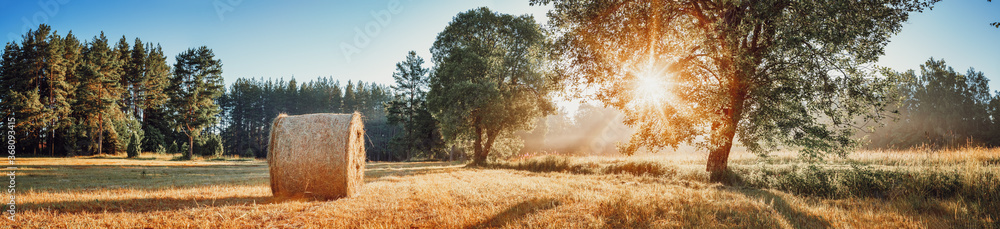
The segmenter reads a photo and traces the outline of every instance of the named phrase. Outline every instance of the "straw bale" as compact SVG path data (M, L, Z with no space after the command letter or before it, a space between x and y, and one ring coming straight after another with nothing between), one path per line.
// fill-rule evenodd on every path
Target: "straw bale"
M292 116L280 115L274 120L271 130L268 157L272 193L277 199L301 199L327 200L355 196L363 184L365 162L364 131L360 113L351 114L313 114Z

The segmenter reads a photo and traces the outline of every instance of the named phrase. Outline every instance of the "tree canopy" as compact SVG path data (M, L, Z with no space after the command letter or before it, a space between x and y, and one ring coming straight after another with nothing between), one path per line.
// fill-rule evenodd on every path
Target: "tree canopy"
M893 117L885 126L877 129L869 135L871 142L867 147L894 148L902 148L928 146L933 147L956 147L971 143L994 147L1000 145L1000 92L995 96L991 95L988 84L989 80L983 73L971 68L964 74L957 72L946 64L944 60L931 58L921 65L919 75L913 70L898 72L886 69L886 74L898 79L897 89L898 99L894 104Z
M532 16L516 16L497 13L483 7L458 14L438 36L431 49L435 66L428 97L431 113L441 122L443 135L450 140L467 141L472 143L474 164L481 164L485 162L495 141L513 138L513 131L530 129L536 118L552 113L554 109L548 94L554 88L546 69L545 35Z
M909 13L929 8L936 0L827 1L820 0L708 1L697 0L665 1L594 0L586 1L555 0L531 0L532 4L552 4L550 24L558 37L554 54L560 57L564 80L597 88L596 99L625 112L625 124L638 128L636 133L623 148L624 153L634 153L640 148L676 147L680 144L691 144L710 150L707 168L713 181L722 181L733 140L737 140L752 151L764 154L780 145L801 146L803 155L815 158L824 153L846 153L845 147L853 144L850 127L861 121L878 119L881 113L870 111L884 108L884 91L891 85L864 67L876 61L891 36L900 30Z

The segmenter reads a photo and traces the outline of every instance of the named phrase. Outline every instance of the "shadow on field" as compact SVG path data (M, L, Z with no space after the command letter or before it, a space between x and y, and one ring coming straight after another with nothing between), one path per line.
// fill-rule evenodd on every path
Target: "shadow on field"
M755 189L737 189L733 192L736 193L741 194L753 199L758 199L770 205L794 228L831 228L832 226L829 222L815 215L797 210L795 207L789 205L782 197L775 195L772 191Z
M367 183L386 176L408 176L444 172L456 170L460 169L464 167L464 163L448 162L393 162L391 163L367 163L365 171L365 182Z
M85 213L118 212L143 213L147 212L179 210L192 208L209 207L219 207L237 205L249 205L270 203L272 197L268 196L266 197L232 197L212 199L204 198L147 198L120 200L67 201L42 203L38 204L28 203L18 207L23 209L46 210L53 211L59 213Z
M502 227L511 223L516 222L530 214L540 211L551 209L560 205L561 203L556 199L549 198L545 199L534 199L521 202L490 218L476 225L467 228L497 228Z

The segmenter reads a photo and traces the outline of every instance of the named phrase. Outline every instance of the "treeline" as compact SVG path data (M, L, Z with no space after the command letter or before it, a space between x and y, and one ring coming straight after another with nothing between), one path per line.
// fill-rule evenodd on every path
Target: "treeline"
M890 108L894 113L890 114L885 126L877 129L869 135L871 141L867 146L872 148L951 147L974 145L992 147L1000 146L1000 91L992 96L989 87L989 80L982 72L978 72L971 68L963 75L946 65L945 61L932 58L921 65L919 74L913 70L902 72L888 71L887 75L891 78L898 79L896 90L898 97L897 103Z
M315 113L347 113L358 111L363 115L365 125L367 158L371 160L400 160L399 156L391 152L388 147L389 142L400 130L400 126L387 124L385 105L392 97L391 90L385 86L373 83L356 82L348 81L344 86L340 82L324 78L299 84L294 78L288 81L280 80L248 79L242 78L235 81L218 101L222 108L220 130L225 153L251 157L266 157L269 131L273 118L282 113L293 115Z
M0 109L4 116L14 115L16 126L16 147L23 153L58 155L84 155L126 152L137 154L142 148L144 132L169 133L169 128L164 125L151 125L150 122L160 122L165 119L163 110L168 98L163 92L169 83L170 70L161 47L150 43L144 43L137 37L131 46L124 36L112 47L103 33L85 42L79 40L70 32L63 36L44 24L22 36L21 43L6 43L0 65Z
M404 160L403 152L391 153L389 143L401 129L400 125L388 123L384 106L394 97L389 87L371 83L347 81L346 85L324 78L300 84L296 81L240 79L226 88L222 78L222 64L207 47L192 48L177 55L175 66L169 66L161 46L143 42L137 37L131 46L124 35L113 47L103 33L89 41L81 42L70 32L63 37L44 24L24 35L21 43L9 43L4 47L0 69L0 110L5 117L14 116L18 152L37 155L65 156L126 153L130 157L138 156L140 152L183 153L186 159L194 155L210 156L233 155L266 157L267 141L271 121L280 113L293 115L311 113L348 113L357 111L364 115L368 158L375 160Z

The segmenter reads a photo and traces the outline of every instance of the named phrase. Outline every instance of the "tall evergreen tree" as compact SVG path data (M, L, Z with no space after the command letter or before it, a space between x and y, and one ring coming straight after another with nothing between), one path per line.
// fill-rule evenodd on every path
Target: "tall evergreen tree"
M170 85L167 91L170 95L169 107L176 129L180 129L183 134L188 137L188 149L185 158L190 159L193 153L194 139L200 135L202 130L217 123L216 115L220 112L216 99L223 93L222 62L214 57L214 53L204 45L198 48L192 48L178 55L174 67L174 73L170 80Z
M145 77L147 71L146 60L148 53L140 38L136 38L130 51L127 59L123 59L123 69L122 84L126 91L124 101L124 107L127 108L126 111L133 118L141 120L141 103L142 81Z
M344 89L344 93L342 107L341 112L348 113L352 112L357 111L357 105L356 97L355 86L352 81L348 80L347 84Z
M94 38L82 52L82 62L78 66L76 71L79 78L79 85L77 91L77 98L74 108L74 117L79 117L79 121L85 128L87 134L96 145L91 145L90 149L92 153L113 153L114 147L105 147L104 141L106 136L117 138L117 133L110 126L112 122L120 118L122 114L119 104L122 92L120 81L121 77L121 62L117 59L116 55L108 45L108 41L103 32L99 36Z
M71 109L68 97L75 90L74 86L67 81L67 77L70 73L72 64L69 63L74 60L67 60L63 53L69 51L62 46L68 45L72 46L74 44L67 44L65 40L54 31L52 34L48 36L43 56L43 71L46 83L45 88L42 92L44 97L45 108L43 111L44 118L47 122L45 127L48 131L46 145L48 148L50 155L54 155L56 147L55 146L56 135L63 126L63 121L67 119L71 113ZM76 42L75 39L69 42Z
M79 83L76 71L80 61L83 46L79 40L70 31L62 40L62 52L60 52L63 61L62 64L65 71L63 78L64 85L67 92L63 98L64 104L68 109L65 117L59 120L53 133L53 146L54 150L60 151L62 155L75 154L78 149L78 141L77 122L73 114L73 109L71 105L75 103L77 96L77 87Z
M138 104L137 109L142 121L143 131L145 135L142 142L145 151L156 151L161 148L166 148L172 140L170 137L170 130L167 120L165 108L163 105L167 102L168 98L164 90L169 83L169 77L171 73L170 66L166 63L167 56L163 53L162 49L158 44L154 49L152 44L147 44L148 50L143 63L145 67L144 72L141 77L137 82L139 86L137 101Z
M393 142L404 151L406 159L411 159L416 152L428 153L443 145L437 126L437 122L430 114L426 106L426 93L429 88L428 69L422 67L424 60L411 50L404 61L396 64L396 71L393 75L396 84L390 87L395 91L395 98L386 105L386 110L388 122L395 125L401 124L406 134L396 136Z

